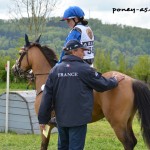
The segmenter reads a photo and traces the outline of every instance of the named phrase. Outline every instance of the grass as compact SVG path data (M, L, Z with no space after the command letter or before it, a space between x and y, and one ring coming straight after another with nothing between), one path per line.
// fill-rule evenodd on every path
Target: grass
M113 131L108 122L104 119L103 120L90 124L88 124L88 130L86 139L85 148L84 150L123 150L122 144L119 141L115 135ZM18 134L12 133L4 134L6 133L0 133L0 150L39 150L40 148L40 144L41 140L40 135L27 134L25 135ZM144 143L140 132L140 127L138 122L137 119L134 119L133 128L138 141L138 142L134 150L148 150L148 149ZM48 150L57 150L57 139L58 135L59 134L55 133L51 135L51 139Z
M88 125L88 130L86 143L85 150L123 150L123 147L119 140L117 138L113 130L110 126L110 125L107 121L103 120L96 122ZM135 150L147 150L147 149L146 145L145 145L140 132L140 127L138 122L136 118L135 117L133 125L133 129L135 133L136 137L138 141L138 143L135 148Z
M10 83L10 91L24 90L26 90L27 83L23 82L24 83L19 82L17 83ZM0 85L0 94L4 93L5 91L6 93L6 83L5 82L1 82Z

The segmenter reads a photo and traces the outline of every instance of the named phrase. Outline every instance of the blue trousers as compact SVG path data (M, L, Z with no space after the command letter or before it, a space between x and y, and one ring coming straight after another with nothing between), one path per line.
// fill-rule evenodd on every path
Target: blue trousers
M87 124L85 125L74 127L62 127L58 126L59 137L58 138L58 150L83 150L84 148L86 135L87 129Z

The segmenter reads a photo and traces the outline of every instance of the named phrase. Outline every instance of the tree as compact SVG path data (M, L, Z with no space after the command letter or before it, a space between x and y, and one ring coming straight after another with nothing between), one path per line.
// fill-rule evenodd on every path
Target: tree
M18 28L22 31L23 30L29 35L33 38L36 39L41 33L42 35L44 28L45 30L46 25L47 17L48 19L51 13L51 12L55 10L56 6L60 0L12 0L12 4L10 10L10 16L13 22L17 23Z
M133 72L138 76L138 78L144 81L146 82L144 83L148 83L150 75L150 56L148 55L142 55L144 56L139 56L137 63L135 64L133 68Z
M111 62L110 53L105 53L104 50L99 50L97 49L96 51L94 63L94 67L99 71L102 73L109 71L110 71L111 66Z
M125 59L126 55L124 54L120 54L119 57L119 64L118 71L123 72L121 73L126 73L126 60Z

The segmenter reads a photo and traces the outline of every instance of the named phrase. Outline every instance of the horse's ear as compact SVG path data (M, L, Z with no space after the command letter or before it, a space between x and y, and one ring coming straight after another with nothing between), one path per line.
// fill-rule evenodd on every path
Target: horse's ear
M25 33L25 47L28 47L30 44L28 37L27 33L26 35Z
M39 43L41 36L41 34L35 42L38 43Z

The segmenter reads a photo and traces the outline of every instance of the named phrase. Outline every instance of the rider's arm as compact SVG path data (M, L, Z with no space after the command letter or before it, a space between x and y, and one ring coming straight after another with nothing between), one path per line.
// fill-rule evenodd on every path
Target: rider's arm
M80 41L81 39L81 33L75 29L73 29L68 35L64 44L64 48L65 47L66 43L71 40L75 40L73 39ZM60 58L58 62L59 63L61 63L62 59L62 58L65 54L64 50L62 50L62 54L61 52Z

